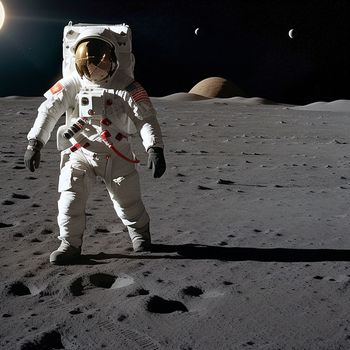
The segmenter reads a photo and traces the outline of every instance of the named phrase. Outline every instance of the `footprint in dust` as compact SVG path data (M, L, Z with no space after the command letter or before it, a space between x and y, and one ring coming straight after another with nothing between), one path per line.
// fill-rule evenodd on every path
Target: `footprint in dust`
M91 275L79 277L71 283L69 287L69 291L72 296L79 296L83 295L85 290L97 287L98 288L108 289L112 287L117 277L108 274L102 273L97 273Z
M188 310L186 306L182 303L178 301L170 300L166 300L156 295L151 297L150 297L146 304L146 310L153 313L167 314L170 313L177 311L188 312Z
M20 348L20 350L48 349L65 349L65 348L62 343L61 336L61 334L56 330L51 330L53 331L49 331L41 333L37 335L33 338L30 340L25 340L22 344Z

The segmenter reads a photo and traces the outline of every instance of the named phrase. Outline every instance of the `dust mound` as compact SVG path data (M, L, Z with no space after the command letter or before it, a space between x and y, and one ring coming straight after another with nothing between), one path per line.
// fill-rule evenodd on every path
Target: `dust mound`
M194 101L207 100L208 98L204 96L195 94L194 93L178 92L180 93L176 93L169 95L166 96L155 98L159 100L174 101Z
M337 100L329 102L318 101L304 106L298 106L293 108L293 109L300 110L321 111L336 112L342 112L349 113L350 111L350 100L344 100L340 99L342 100Z
M189 92L190 93L210 98L228 98L236 96L243 96L245 95L242 90L238 88L235 84L223 78L219 77L211 77L201 81L194 86Z

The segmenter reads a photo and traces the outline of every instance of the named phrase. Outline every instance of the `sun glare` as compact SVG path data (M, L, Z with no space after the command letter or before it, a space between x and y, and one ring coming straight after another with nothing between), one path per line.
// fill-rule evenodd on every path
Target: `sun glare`
M5 10L1 1L0 2L0 29L1 29L4 23L5 19Z

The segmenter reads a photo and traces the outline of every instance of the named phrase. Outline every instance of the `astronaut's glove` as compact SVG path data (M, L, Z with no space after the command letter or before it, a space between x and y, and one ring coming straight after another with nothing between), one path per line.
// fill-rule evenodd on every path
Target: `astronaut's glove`
M28 144L27 149L24 156L24 161L26 168L28 168L33 173L35 169L39 167L40 161L40 151L44 144L40 141L35 139L31 139Z
M147 165L149 169L153 169L153 177L156 178L160 178L164 173L166 169L166 164L164 156L163 149L159 147L150 147L148 150L148 155L149 153L148 159L148 163Z

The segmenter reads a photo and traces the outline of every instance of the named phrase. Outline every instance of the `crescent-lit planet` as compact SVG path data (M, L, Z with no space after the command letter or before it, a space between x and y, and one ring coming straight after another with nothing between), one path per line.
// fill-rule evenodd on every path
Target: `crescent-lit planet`
M4 23L5 19L5 10L1 1L0 2L0 29L1 29Z
M199 29L200 28L196 28L195 31L195 35L198 35Z
M292 39L294 39L296 35L296 30L294 29L290 29L288 33L288 36Z

